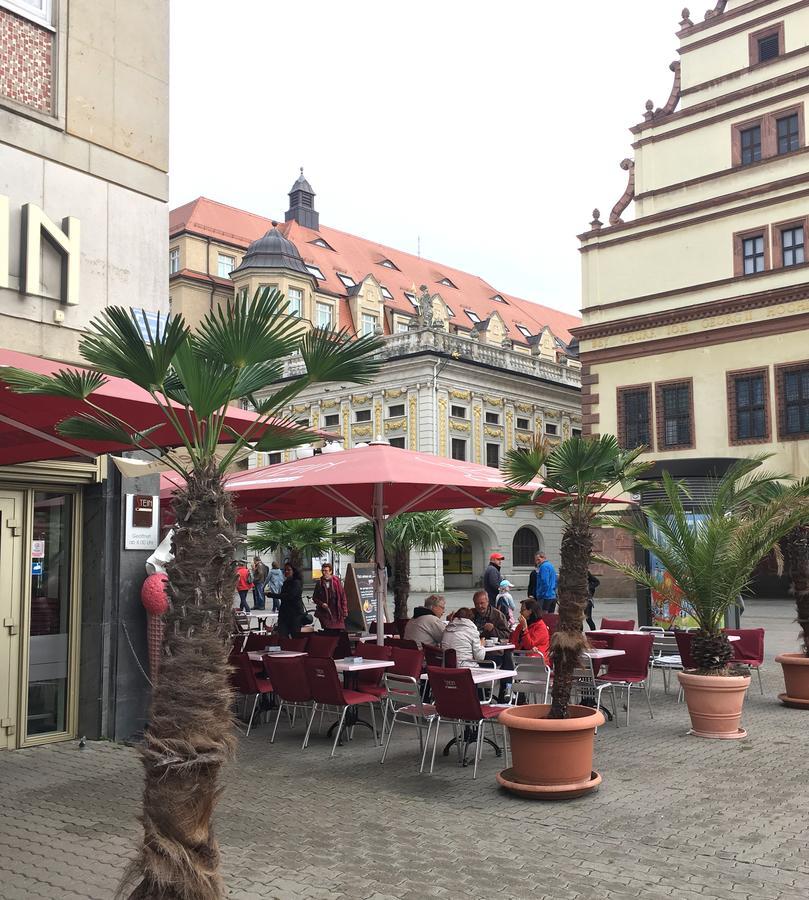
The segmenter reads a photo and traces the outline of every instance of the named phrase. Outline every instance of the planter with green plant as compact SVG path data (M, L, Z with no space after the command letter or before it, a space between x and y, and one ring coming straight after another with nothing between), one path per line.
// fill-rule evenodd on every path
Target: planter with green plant
M289 422L280 430L272 424L293 399L314 384L330 381L368 383L378 370L379 341L324 329L304 330L299 318L287 315L287 302L275 289L266 288L209 312L192 333L179 315L158 323L145 337L136 311L113 306L96 318L79 346L81 355L97 372L79 373L69 369L48 377L13 368L2 369L2 379L15 392L71 397L86 402L87 412L58 424L62 436L110 441L160 458L183 479L172 500L176 525L167 572L171 606L166 616L159 678L154 686L148 720L140 753L145 775L142 812L143 838L119 892L152 900L217 900L224 896L219 849L213 826L213 813L222 790L220 775L235 745L227 647L235 582L235 514L223 482L229 464L247 447L265 452L309 442L311 435ZM124 378L146 390L155 402L154 427L139 431L92 402L92 392L105 382L105 374ZM243 398L251 401L258 415L241 435L230 430L224 417L231 404ZM149 435L167 422L181 439L185 455L164 454ZM284 359L294 353L303 365L303 374L283 381ZM230 439L230 448L222 454L217 445Z
M746 736L740 724L743 702L751 678L732 665L733 651L724 630L726 613L750 586L753 569L785 535L807 518L807 485L762 469L766 455L736 461L723 476L711 483L704 499L694 502L685 486L664 472L661 480L665 499L649 506L635 516L618 520L614 524L630 533L641 547L655 555L683 596L699 630L693 633L691 652L696 668L678 673L692 721L691 734L703 737L730 739ZM659 588L659 576L643 569L604 558L598 558L652 590Z
M800 628L801 650L797 652L780 654L774 659L782 666L786 690L778 698L787 706L803 709L809 709L809 526L802 525L792 530L784 542L784 551L790 582L790 588L796 604L797 622Z
M559 623L552 638L550 650L554 674L551 705L540 704L515 707L502 713L503 723L509 728L514 765L498 775L499 784L514 793L539 799L560 799L580 795L594 789L602 779L592 768L595 729L605 721L603 715L595 709L570 703L574 680L573 673L587 644L582 628L588 595L587 573L593 546L593 531L600 523L612 494L638 490L639 478L647 466L637 460L642 450L623 451L614 437L607 434L590 440L574 436L553 447L538 439L532 446L509 451L502 466L510 485L523 486L544 473L543 484L559 493L545 507L563 522L558 592ZM515 496L504 504L507 509L526 504L525 498Z

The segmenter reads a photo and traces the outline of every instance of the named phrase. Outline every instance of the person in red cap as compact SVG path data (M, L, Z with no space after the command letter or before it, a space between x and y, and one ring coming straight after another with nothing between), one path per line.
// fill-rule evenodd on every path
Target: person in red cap
M495 606L500 587L500 583L502 579L501 570L501 565L504 558L502 553L495 551L490 555L489 564L486 569L483 576L483 588L488 595L491 606Z

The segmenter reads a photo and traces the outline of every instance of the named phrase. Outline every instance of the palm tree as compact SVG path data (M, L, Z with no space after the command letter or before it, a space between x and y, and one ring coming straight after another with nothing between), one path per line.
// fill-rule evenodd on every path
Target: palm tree
M304 557L317 558L334 547L330 520L325 518L271 521L260 523L256 531L248 537L248 548L255 552L266 553L289 550L289 561L296 568L300 570Z
M793 529L809 519L809 482L792 483L791 477L762 471L765 455L736 461L723 476L713 483L706 499L693 504L686 487L664 472L662 480L665 499L644 509L645 515L614 522L617 526L629 532L640 546L656 555L684 597L691 615L696 619L699 630L694 635L692 650L699 674L725 675L733 653L723 629L726 612L749 587L755 566ZM659 589L659 576L638 567L598 558L652 590Z
M66 396L86 402L87 412L59 423L59 432L68 437L112 440L162 459L184 479L184 486L175 492L173 504L177 524L173 544L174 559L167 567L171 608L167 614L160 677L153 689L149 722L140 751L145 771L142 846L119 891L131 890L130 897L166 900L214 900L223 896L219 850L211 821L220 790L220 770L234 748L227 645L235 580L234 547L236 536L232 503L223 488L223 476L234 457L247 446L262 452L307 442L312 436L272 426L278 415L304 388L331 380L368 383L379 366L369 355L379 348L378 341L320 328L305 332L297 318L286 315L287 303L275 289L263 288L250 300L244 297L208 313L193 333L180 316L172 316L142 337L139 319L127 308L109 308L96 318L80 345L81 355L97 372L62 371L49 378L20 370L3 369L3 379L16 392ZM93 403L91 395L105 380L105 374L125 378L149 392L155 403L155 419L162 428L167 421L182 441L188 463L163 453L150 436L154 428L138 431ZM224 423L229 405L240 398L250 399L256 410L256 421L239 436ZM296 352L305 374L280 382L285 358ZM215 453L221 440L233 440L225 455ZM255 395L268 390L264 400Z
M544 485L560 493L546 505L564 524L558 585L559 625L552 638L551 646L554 674L550 718L567 718L572 686L573 671L586 645L582 629L588 593L587 571L592 553L593 529L600 523L606 505L612 492L637 490L639 477L648 465L636 460L644 448L622 451L613 435L604 435L591 439L574 436L552 448L540 439L530 446L509 451L504 459L503 470L510 484L518 487L536 479L545 468ZM503 505L507 508L524 505L525 497L515 496Z
M792 530L784 541L784 546L788 573L790 578L791 590L795 600L797 616L797 621L801 630L801 650L809 658L809 526L801 525Z
M413 550L426 552L439 550L446 546L457 546L463 542L465 535L454 527L450 515L445 511L428 511L424 512L406 513L388 519L385 526L385 555L393 561L394 619L404 619L408 617L408 602L410 590L410 554ZM340 536L340 544L349 550L369 558L373 557L375 550L373 523L362 522Z

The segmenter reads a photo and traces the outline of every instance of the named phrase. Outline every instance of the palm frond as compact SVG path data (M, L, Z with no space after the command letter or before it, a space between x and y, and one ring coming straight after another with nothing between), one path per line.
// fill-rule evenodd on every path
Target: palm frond
M106 383L107 379L101 373L88 370L62 370L50 376L42 375L14 367L0 367L0 378L14 393L59 396L79 400L84 400Z
M382 341L371 335L356 338L347 330L335 330L315 328L305 335L300 345L300 353L306 368L306 382L313 383L347 380L360 384L369 383L381 367L382 361L372 356L382 348Z
M303 557L317 557L331 549L334 545L330 520L325 518L270 521L259 523L255 533L248 537L248 548L255 552L271 553L285 549L295 550Z
M112 421L107 421L88 413L82 413L58 422L55 429L61 436L77 439L106 442L112 442L126 446L139 447L145 438L152 432L159 428L163 427L163 423L138 431L131 431Z

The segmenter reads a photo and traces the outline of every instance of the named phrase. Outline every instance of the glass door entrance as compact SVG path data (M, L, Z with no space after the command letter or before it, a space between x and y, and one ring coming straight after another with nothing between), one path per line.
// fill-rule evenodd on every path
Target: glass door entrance
M4 625L0 648L0 710L3 726L0 736L0 749L71 737L75 728L75 671L77 628L77 494L71 491L29 489L17 492L5 492L0 487L0 511L4 520L0 539L0 602Z

